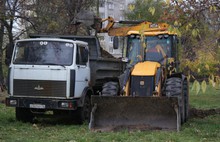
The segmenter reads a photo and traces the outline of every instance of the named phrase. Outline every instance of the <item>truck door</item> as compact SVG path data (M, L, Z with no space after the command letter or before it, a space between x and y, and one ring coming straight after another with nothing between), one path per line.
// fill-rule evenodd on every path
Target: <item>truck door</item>
M75 97L80 97L82 94L83 90L87 87L90 80L90 70L88 62L88 51L87 47L86 47L83 45L77 45L76 60L76 80L75 93Z

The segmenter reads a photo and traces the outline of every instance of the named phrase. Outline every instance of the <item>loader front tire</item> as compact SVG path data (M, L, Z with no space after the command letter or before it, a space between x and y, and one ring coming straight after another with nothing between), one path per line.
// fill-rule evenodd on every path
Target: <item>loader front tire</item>
M182 91L182 80L181 78L173 77L172 78L168 78L166 82L166 86L165 91L167 97L177 96L181 95Z
M114 82L110 81L112 82L108 82L103 85L102 91L102 95L105 96L117 96L119 91L119 86L118 82Z

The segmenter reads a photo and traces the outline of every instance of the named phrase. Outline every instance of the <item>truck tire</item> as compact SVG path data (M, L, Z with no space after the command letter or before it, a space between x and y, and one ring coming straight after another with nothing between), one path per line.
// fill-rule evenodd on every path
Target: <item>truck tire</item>
M165 88L166 96L169 97L178 97L178 103L180 104L179 108L180 112L181 123L184 123L186 120L186 110L185 110L186 108L185 101L184 88L182 78L174 77L170 77L172 78L167 79L166 84L166 90Z
M74 116L77 123L78 124L83 124L83 122L88 122L90 121L91 105L91 100L89 95L86 95L84 100L84 104L83 107L79 107L76 111L75 114L76 112L76 116Z
M102 90L102 95L105 96L117 96L119 91L119 86L118 82L108 82L104 84Z
M22 108L16 107L16 113L15 111L16 115L16 119L19 121L26 122L31 122L32 124L34 116L30 110L29 108Z

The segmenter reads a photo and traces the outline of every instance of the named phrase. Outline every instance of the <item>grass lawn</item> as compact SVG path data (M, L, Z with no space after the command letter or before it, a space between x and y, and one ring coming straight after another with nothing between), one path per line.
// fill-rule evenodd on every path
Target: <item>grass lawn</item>
M125 130L118 132L93 132L89 131L87 124L81 125L61 124L49 123L41 122L36 124L26 123L19 122L15 120L15 115L14 108L5 107L5 104L0 104L0 142L38 142L45 141L74 142L133 142L161 142L198 142L207 142L211 141L218 142L220 141L220 114L212 115L208 116L204 118L190 118L182 127L180 132L166 131L138 131L130 132ZM209 94L204 94L196 95L191 92L190 99L190 103L191 107L194 107L204 109L220 108L220 90L210 90L206 92Z
M212 86L207 86L207 89L205 93L202 93L201 90L197 96L196 93L197 92L190 90L190 106L195 108L204 109L209 109L220 108L220 89L216 89L211 87Z

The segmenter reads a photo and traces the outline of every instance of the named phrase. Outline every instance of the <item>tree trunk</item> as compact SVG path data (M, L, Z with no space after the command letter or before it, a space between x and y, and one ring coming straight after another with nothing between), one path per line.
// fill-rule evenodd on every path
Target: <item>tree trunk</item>
M0 0L0 10L1 8L0 16L3 16L1 17L0 18L0 88L2 92L4 87L4 83L3 68L2 66L3 62L3 52L2 48L3 50L3 46L4 30L4 23L3 19L4 19L5 12L4 8L5 10L5 0Z

